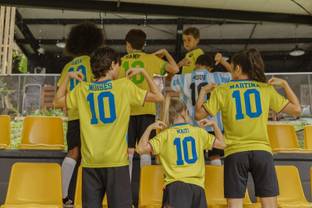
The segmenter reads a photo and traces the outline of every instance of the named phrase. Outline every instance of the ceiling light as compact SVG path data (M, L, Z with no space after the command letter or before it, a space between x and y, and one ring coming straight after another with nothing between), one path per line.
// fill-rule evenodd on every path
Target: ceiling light
M60 40L62 41L58 40L57 41L56 46L60 48L65 48L66 46L65 39Z
M289 55L294 56L301 56L305 54L305 51L302 49L297 46L299 45L296 45L295 48L290 51Z

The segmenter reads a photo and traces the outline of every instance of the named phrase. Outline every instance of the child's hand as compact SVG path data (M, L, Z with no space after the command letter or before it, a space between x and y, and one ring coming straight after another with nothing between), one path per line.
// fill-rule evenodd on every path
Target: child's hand
M222 62L223 58L223 57L221 53L216 53L214 60L215 60L215 65L217 65Z
M153 53L155 55L161 58L163 58L166 54L167 53L169 52L165 49L161 49Z
M126 72L126 76L129 78L131 78L136 75L143 72L144 68L131 68Z
M273 77L268 81L268 84L275 86L283 87L288 83L284 80L279 78Z
M83 80L84 75L80 72L68 72L68 76L69 78L77 80L82 82Z
M164 122L160 121L156 121L156 122L150 125L150 128L155 129L161 129L161 130L167 127L167 126Z
M198 123L201 128L208 126L211 126L216 124L214 120L204 119L203 119L198 122Z
M178 65L182 67L183 66L190 66L191 64L191 60L187 59L189 58L185 58L181 60Z
M203 91L207 94L213 90L213 89L217 87L218 86L214 83L210 84L208 84L202 87L201 90L205 90Z

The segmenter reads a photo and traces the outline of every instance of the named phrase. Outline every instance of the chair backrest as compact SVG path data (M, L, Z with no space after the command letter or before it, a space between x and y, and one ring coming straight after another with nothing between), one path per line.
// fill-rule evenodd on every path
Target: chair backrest
M0 138L0 149L3 148L7 148L9 146L10 142L10 117L7 115L0 115L0 127L1 131Z
M304 129L304 148L308 150L312 150L312 125L307 125L309 126L305 126Z
M141 168L141 176L139 194L139 207L150 206L155 206L159 205L161 208L163 192L164 184L164 173L162 167L159 165L151 165L149 166L145 166Z
M293 125L283 124L269 124L267 127L270 143L273 150L280 150L295 149L299 149L299 146L297 137L295 129Z
M224 167L222 166L216 166L206 165L205 170L205 189L206 199L209 206L211 205L212 207L217 206L219 205L223 207L227 204L227 200L224 196ZM244 207L248 205L251 205L252 203L249 197L248 191L246 189L246 193L245 196L243 200Z
M81 165L78 169L76 184L75 194L74 203L74 207L77 208L81 208L82 206L82 169ZM106 194L105 196L102 203L103 207L107 207L107 201Z
M21 148L23 148L23 145L48 145L46 146L52 145L50 146L56 145L60 146L64 145L64 141L63 122L61 118L55 117L34 116L30 116L25 118L23 124L23 126Z
M307 202L307 201L304 194L298 170L295 166L276 166L276 172L278 180L279 186L280 195L277 198L278 202Z
M5 201L5 205L31 204L52 205L62 206L62 194L61 173L61 169L59 165L55 163L15 163L12 167L7 194Z

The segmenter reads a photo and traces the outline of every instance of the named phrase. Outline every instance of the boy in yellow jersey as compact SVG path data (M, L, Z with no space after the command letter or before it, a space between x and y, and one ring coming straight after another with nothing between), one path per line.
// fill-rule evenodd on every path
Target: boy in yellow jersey
M198 29L194 27L190 27L183 31L183 40L184 48L188 51L184 58L178 64L179 68L183 67L181 72L182 74L191 73L195 68L195 64L197 59L200 55L204 54L203 50L197 47L198 44L200 40L200 33Z
M214 148L212 147L224 148L223 136L215 121L204 119L198 123L203 127L209 125L214 129L215 136L207 133L205 129L193 126L187 122L191 121L189 117L186 105L181 101L177 99L172 99L169 109L169 121L172 126L169 128L163 131L150 140L148 140L151 133L154 129L164 129L167 125L164 123L159 121L149 126L143 135L137 147L138 153L142 154L149 152L160 156L161 165L162 165L165 172L165 188L163 196L163 207L167 206L181 208L207 208L204 188L205 172L205 162L203 150Z
M127 145L126 136L130 115L131 107L143 106L145 102L160 102L164 99L161 93L153 82L151 78L143 68L129 69L127 76L131 78L139 73L143 75L149 86L149 91L140 89L127 78L118 79L119 65L118 54L111 48L106 47L95 50L91 58L91 65L95 80L94 82L82 82L72 91L66 95L66 86L70 78L80 79L81 73L68 73L57 93L56 100L60 105L64 105L66 100L67 109L77 110L80 118L81 136L82 172L82 202L84 208L97 208L102 207L102 202L105 192L107 196L108 206L114 208L131 208L131 195L130 180L128 168Z
M90 54L96 49L102 45L104 41L102 31L93 24L89 23L84 23L73 27L70 32L66 44L66 51L69 55L73 57L73 60L66 64L63 70L60 78L57 85L60 86L69 72L73 72L80 71L83 75L82 81L90 82L92 78L92 73L90 65ZM69 109L67 112L68 116L67 141L68 149L68 153L64 160L62 164L62 181L63 203L68 205L72 203L72 201L68 196L68 192L70 183L76 164L80 157L80 137L79 116L76 110ZM71 78L67 86L67 91L72 91L79 82L79 81L72 79Z
M145 69L148 74L152 77L154 75L163 75L168 72L173 74L178 72L178 68L174 60L167 50L163 49L158 51L153 54L147 54L142 51L146 40L146 35L144 31L135 29L131 29L127 34L125 39L126 41L126 49L128 54L122 57L121 70L119 76L120 78L125 77L127 72L130 68L141 67ZM143 106L135 107L131 109L131 115L129 124L128 135L129 159L130 165L129 168L131 178L132 176L132 165L135 145L140 138L147 127L151 124L155 122L156 109L156 105L153 103L147 103ZM142 74L138 74L132 78L133 83L135 83L138 87L142 89L147 90L148 86L147 82ZM151 164L151 156L147 154L141 156L141 166ZM166 57L167 61L160 58L164 56Z
M248 50L239 52L232 57L232 75L233 81L219 86L212 91L209 100L205 102L205 96L215 87L212 85L208 85L202 88L196 106L196 118L200 119L209 115L214 116L220 111L222 114L222 119L224 126L226 148L225 149L224 172L224 194L228 201L228 207L233 208L242 208L243 200L246 190L248 174L250 172L254 180L256 196L260 198L262 207L277 208L276 196L279 194L278 186L270 144L268 139L267 128L268 115L270 108L276 112L285 112L295 117L299 116L301 111L298 99L285 80L273 78L267 83L264 73L264 64L260 54L257 50L253 49ZM282 96L276 91L272 85L282 87L285 91L287 99Z

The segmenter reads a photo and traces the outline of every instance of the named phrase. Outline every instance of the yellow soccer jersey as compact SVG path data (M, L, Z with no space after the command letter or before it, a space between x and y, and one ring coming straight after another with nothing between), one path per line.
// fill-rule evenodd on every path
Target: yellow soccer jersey
M61 76L57 84L57 86L61 86L60 85L63 81L64 80L67 73L70 72L80 71L84 76L83 80L87 82L90 82L93 76L92 73L90 63L90 57L88 56L80 56L75 58L64 67L62 71ZM73 110L68 110L67 112L69 121L70 120L75 120L79 119L78 114L78 112ZM69 91L72 91L74 88L79 82L79 81L71 79L67 87L68 92Z
M83 82L78 85L66 96L67 108L71 109L78 110L79 114L81 131L81 140L82 166L92 168L117 167L128 165L128 159L126 135L128 128L128 123L130 115L131 106L142 106L144 103L147 91L141 89L126 78L116 80L108 80L101 82L95 82L91 83Z
M183 66L182 69L182 74L191 73L195 68L195 64L197 59L200 55L204 54L203 50L199 48L195 49L189 52L185 55L185 58L189 59L191 62L192 63L188 66Z
M176 181L181 181L187 183L194 184L200 186L204 188L205 168L205 162L204 157L203 150L208 149L212 149L214 143L215 137L199 127L195 127L189 124L177 124L162 132L155 137L149 141L151 145L153 150L153 154L160 156L160 161L164 169L165 173L165 185L169 184Z
M274 87L268 84L258 82L245 80L237 80L219 86L212 92L208 101L204 104L204 108L213 116L218 112L221 111L222 115L222 119L224 126L226 148L225 149L225 156L239 152L257 150L261 150L271 152L271 149L267 132L267 125L269 109L279 112L288 104L288 100L279 94L274 88Z
M130 68L140 67L145 69L148 74L152 77L156 74L158 75L162 75L166 73L165 69L166 67L167 62L152 54L147 54L143 52L139 51L135 51L137 52L130 53L126 55L122 58L121 68L119 72L119 78L122 78L126 76L126 71ZM155 115L156 113L156 107L155 103L147 103L142 107L133 107L131 110L131 115L141 115L150 114ZM142 74L138 74L132 78L132 80L136 85L142 89L147 90L148 90L148 84L143 75Z

